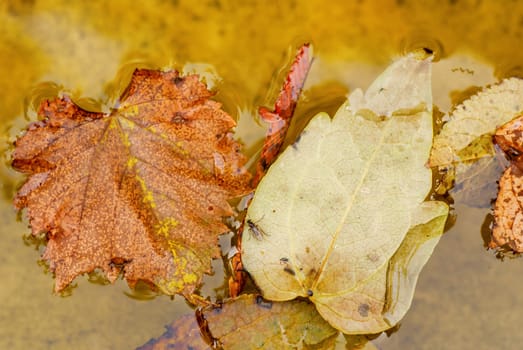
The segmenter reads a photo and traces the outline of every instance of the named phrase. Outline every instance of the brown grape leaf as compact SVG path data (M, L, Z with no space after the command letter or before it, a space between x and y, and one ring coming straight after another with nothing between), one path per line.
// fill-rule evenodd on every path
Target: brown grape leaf
M512 164L506 169L499 182L499 190L494 209L494 223L492 231L492 237L489 247L494 248L507 245L516 252L523 252L523 142L523 115L497 129L494 138L495 142L512 158Z
M233 212L226 199L247 192L250 175L242 168L245 160L229 130L236 124L231 117L220 109L220 104L208 99L213 95L195 75L181 77L176 71L164 72L148 70L136 70L116 109L107 114L88 112L75 105L66 97L43 102L38 110L42 120L30 125L26 133L17 140L13 158L13 167L30 175L14 199L17 209L27 208L33 236L46 231L49 242L43 255L56 275L55 290L60 292L78 275L100 268L112 282L122 273L131 287L139 280L154 284L167 294L191 295L201 281L203 273L211 272L210 259L219 256L217 236L227 230L221 218Z

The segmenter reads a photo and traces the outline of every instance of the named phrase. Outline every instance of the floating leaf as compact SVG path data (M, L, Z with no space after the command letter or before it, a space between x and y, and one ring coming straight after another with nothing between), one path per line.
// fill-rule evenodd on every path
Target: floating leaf
M139 279L156 284L164 293L190 295L200 283L202 274L211 270L210 259L219 256L217 236L227 230L221 217L233 213L226 199L246 192L249 177L242 167L244 159L229 131L235 124L231 117L221 110L219 103L209 100L211 94L195 75L182 77L175 71L167 72L137 70L118 107L108 114L87 112L74 105L67 97L41 103L39 114L44 119L32 124L26 133L16 141L13 162L15 168L30 175L14 199L17 208L27 208L33 235L46 232L49 239L43 258L48 260L56 276L55 291L63 290L77 275L99 268L105 272L110 281L114 281L121 272L132 287Z
M283 144L295 110L300 95L312 63L312 46L309 44L304 44L299 49L289 71L275 103L274 111L270 111L264 107L259 108L259 112L263 120L269 124L264 141L263 147L257 167L256 173L253 179L253 183L257 184L277 157Z
M432 112L430 59L421 60L409 55L395 63L380 76L365 93L357 89L332 119L323 112L313 118L298 140L279 157L259 184L247 214L249 234L243 233L243 263L268 300L289 300L300 296L310 298L322 316L336 328L348 334L376 333L392 327L408 309L419 270L433 249L420 249L421 258L408 259L417 252L415 245L405 238L410 228L427 223L423 229L434 235L441 234L447 213L447 205L440 203L422 204L432 186L432 173L426 166L432 141ZM411 248L400 248L403 243Z
M507 245L516 252L523 252L523 196L520 194L523 193L523 172L515 165L511 165L504 173L499 181L499 191L494 208L494 215L495 221L492 230L492 239L488 246L491 248L495 248Z
M523 79L511 78L505 80L482 91L466 100L454 110L449 120L443 127L439 134L435 137L430 159L430 166L447 166L457 162L474 160L493 154L491 138L497 127L511 120L523 111Z
M499 191L494 208L494 223L492 231L492 239L488 247L494 248L507 245L516 252L523 252L523 156L523 116L508 122L497 130L495 136L495 140L502 150L506 152L512 159L512 164L506 169L499 182Z

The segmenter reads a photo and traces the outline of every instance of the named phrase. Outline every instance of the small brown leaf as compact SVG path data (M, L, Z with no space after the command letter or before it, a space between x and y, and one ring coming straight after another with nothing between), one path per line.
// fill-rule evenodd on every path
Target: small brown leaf
M494 209L495 222L492 231L492 239L488 247L494 248L507 245L516 252L523 252L523 159L522 155L523 149L523 117L519 117L507 123L498 129L494 137L495 141L509 156L512 160L512 164L506 169L499 182L499 190Z
M118 107L109 114L87 112L73 104L67 97L41 103L39 114L44 119L32 124L26 133L16 141L13 162L15 168L30 175L14 199L17 209L27 208L33 235L46 232L49 240L43 258L48 261L56 276L55 291L61 291L78 275L99 268L104 271L111 282L122 272L131 287L139 280L156 284L164 293L190 295L200 283L203 273L211 271L210 259L219 256L217 236L227 230L221 219L233 212L226 199L246 193L250 175L243 169L244 159L229 130L236 124L230 116L220 109L220 104L208 99L212 95L194 74L183 78L176 71L164 72L137 69Z

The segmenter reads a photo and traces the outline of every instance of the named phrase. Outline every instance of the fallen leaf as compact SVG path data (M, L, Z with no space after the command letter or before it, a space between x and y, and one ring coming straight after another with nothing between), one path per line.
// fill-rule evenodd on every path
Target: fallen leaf
M232 138L230 130L235 124L231 117L220 109L220 104L209 99L212 95L195 75L181 77L176 71L164 72L137 69L117 108L108 114L88 112L75 105L66 97L43 102L39 111L41 121L31 124L26 133L17 140L13 158L13 167L30 175L14 199L17 209L27 208L33 236L46 231L49 240L43 258L48 261L56 276L55 291L61 291L78 275L100 268L112 282L122 273L132 287L139 279L154 284L165 293L191 295L201 281L203 273L211 272L210 260L219 256L217 236L227 230L221 217L233 213L226 199L246 192L249 176L243 168L244 158L239 152L239 146Z
M224 349L329 349L333 348L334 342L338 331L330 326L316 311L313 304L304 300L296 300L289 302L272 302L264 300L261 296L249 295L243 295L226 303L222 307L203 312L212 335Z
M454 110L440 132L435 138L429 162L431 166L448 166L458 162L475 160L493 154L491 138L497 127L513 119L523 111L523 79L512 78L504 80L498 84L485 89L466 100Z
M332 119L323 112L312 119L297 141L280 156L260 183L248 211L246 222L251 222L243 236L243 264L267 299L281 301L307 296L316 306L320 314L334 327L348 334L377 333L394 326L409 308L417 275L432 251L434 243L418 246L413 242L423 242L426 236L407 233L419 229L433 237L441 234L448 210L445 204L438 202L423 203L432 186L432 171L426 167L432 141L431 59L419 60L412 54L390 66L366 91L356 90Z
M459 163L455 165L455 183L449 192L452 196L455 203L465 204L468 206L478 208L490 208L494 199L496 198L498 190L498 181L501 175L509 164L503 152L497 146L497 149L492 157L484 157L472 163Z
M512 163L505 171L499 181L499 192L494 207L494 224L492 230L492 239L489 245L490 249L507 245L515 252L523 252L523 159L522 155L523 151L523 140L522 136L523 128L523 117L520 116L504 125L497 130L494 137L496 142L500 147L504 151L512 158Z
M180 317L170 324L165 326L166 332L159 337L151 339L145 344L137 348L136 350L162 350L166 349L173 350L184 350L188 349L195 350L210 350L211 348L202 337L199 326L194 314L187 314Z
M518 194L523 192L523 173L516 165L512 165L506 169L499 181L499 192L494 207L494 224L492 230L492 238L489 244L489 248L495 248L507 245L516 252L523 252L523 237L521 233L523 232L523 212L522 208L523 196Z
M265 138L259 162L257 164L257 170L253 180L253 186L257 185L259 181L265 174L267 170L279 154L292 119L300 95L312 63L312 46L309 44L304 44L299 49L288 73L285 81L275 103L274 111L270 111L264 107L259 107L259 112L263 120L269 124Z
M138 349L145 350L203 348L199 345L203 340L198 340L196 334L201 339L200 330L204 327L203 333L209 338L206 342L225 350L242 349L334 349L338 331L330 326L316 311L313 304L304 300L296 300L288 302L273 302L264 300L261 296L244 294L236 298L226 301L219 307L207 307L196 312L200 316L195 318L193 314L182 316L166 327L167 331L157 339L153 339Z

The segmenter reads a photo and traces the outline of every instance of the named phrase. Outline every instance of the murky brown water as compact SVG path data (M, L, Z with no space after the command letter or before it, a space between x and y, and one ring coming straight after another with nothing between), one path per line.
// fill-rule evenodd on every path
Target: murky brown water
M243 2L213 0L202 2L196 7L194 1L145 1L128 6L128 1L93 1L85 2L22 0L0 2L0 153L2 160L0 167L0 274L2 283L0 289L0 348L13 349L112 349L133 348L162 333L163 326L188 309L180 298L160 297L137 301L123 282L113 286L100 286L80 277L71 297L63 298L52 294L53 279L37 263L39 254L32 245L25 245L22 237L29 232L26 223L19 221L11 206L11 198L22 177L9 169L9 144L33 115L31 105L61 89L69 91L80 104L89 108L106 110L126 85L125 80L136 66L171 67L204 73L219 91L217 97L231 115L239 119L238 133L251 156L256 150L264 130L251 119L258 104L270 104L281 82L272 79L300 42L313 41L317 58L307 83L306 100L299 105L295 130L299 130L316 111L325 110L332 113L350 89L367 86L392 59L413 48L427 46L436 50L441 60L434 65L434 103L445 112L471 87L491 83L502 77L523 74L523 51L519 49L523 36L523 3L515 1L339 1L335 2L311 1ZM412 307L395 335L378 339L375 343L382 349L512 349L523 343L523 292L523 261L519 259L496 260L492 252L485 251L480 230L489 209L472 209L458 203L455 207L456 223L445 235L421 275ZM209 294L222 281L220 261L216 263L217 276L208 279L204 291Z

